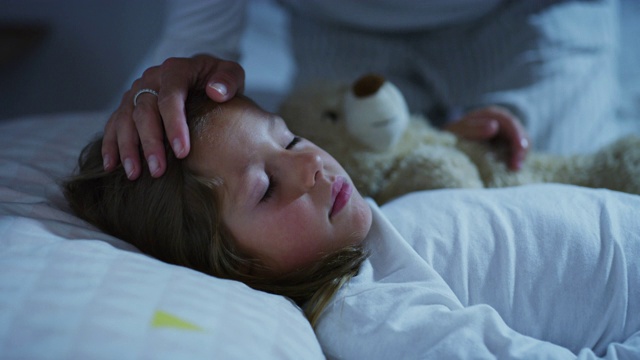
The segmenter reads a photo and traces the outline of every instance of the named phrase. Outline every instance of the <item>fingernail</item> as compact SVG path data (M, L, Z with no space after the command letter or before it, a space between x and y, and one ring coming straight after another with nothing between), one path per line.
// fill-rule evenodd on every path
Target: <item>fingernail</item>
M228 91L227 86L221 83L210 83L208 86L212 88L222 95L225 96L227 95Z
M180 156L184 150L184 149L180 140L178 139L174 139L172 143L172 147L174 152L177 157L181 157Z
M498 121L494 119L483 119L483 121L480 121L476 123L478 127L485 127L491 131L495 131L499 129L499 125L500 126Z
M104 154L106 155L103 155L103 167L105 170L109 169L111 164L109 155L108 154Z
M159 163L157 157L154 155L150 155L147 160L148 164L149 170L152 176L154 175L158 172L159 168Z
M123 164L127 177L130 179L133 174L134 168L133 163L131 159L128 158L124 160Z

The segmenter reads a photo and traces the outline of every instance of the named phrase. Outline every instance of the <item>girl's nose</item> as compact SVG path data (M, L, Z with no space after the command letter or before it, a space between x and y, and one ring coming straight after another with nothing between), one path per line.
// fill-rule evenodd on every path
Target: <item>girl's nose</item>
M321 175L323 164L321 156L315 152L307 151L309 152L299 152L292 154L290 165L291 166L290 173L291 188L295 190L300 196L300 194L308 191L315 186L317 178Z

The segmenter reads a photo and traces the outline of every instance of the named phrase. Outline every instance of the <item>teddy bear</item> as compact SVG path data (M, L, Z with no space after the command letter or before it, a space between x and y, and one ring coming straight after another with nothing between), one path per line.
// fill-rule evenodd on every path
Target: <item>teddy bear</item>
M510 170L505 163L506 148L491 146L487 142L468 141L442 130L432 127L424 116L410 113L403 95L393 83L376 74L367 74L353 82L327 81L296 87L281 104L280 113L292 132L309 140L321 147L339 161L350 175L355 185L364 196L370 197L380 204L412 191L447 188L484 188L514 186L534 183L551 182L614 190L640 194L640 136L627 136L592 154L565 156L530 151L519 172Z

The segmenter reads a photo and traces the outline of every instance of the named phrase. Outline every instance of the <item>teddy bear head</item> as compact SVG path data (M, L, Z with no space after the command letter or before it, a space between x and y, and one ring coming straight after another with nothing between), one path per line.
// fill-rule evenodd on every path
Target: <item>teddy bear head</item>
M351 146L359 146L368 151L383 152L395 146L407 128L409 121L409 112L405 99L396 86L379 75L370 74L361 77L353 83L337 82L317 82L312 85L296 88L281 105L280 112L291 131L324 147L338 146L337 142Z

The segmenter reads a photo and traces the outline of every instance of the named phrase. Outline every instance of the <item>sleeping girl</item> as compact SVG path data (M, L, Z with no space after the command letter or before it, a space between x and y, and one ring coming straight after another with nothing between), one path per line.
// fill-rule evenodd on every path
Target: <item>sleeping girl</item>
M304 309L328 357L353 359L426 358L556 358L640 358L640 223L637 219L640 196L557 185L545 185L495 190L443 190L411 194L382 207L362 198L341 166L331 156L313 144L291 133L280 117L264 111L246 97L238 96L222 105L211 101L204 92L191 92L186 105L192 150L188 157L179 160L168 150L166 174L156 180L147 170L135 181L128 180L123 168L107 173L103 169L100 138L88 144L80 156L78 172L64 184L66 197L76 214L108 233L133 244L142 251L161 260L219 277L237 280L259 290L287 296Z

